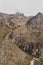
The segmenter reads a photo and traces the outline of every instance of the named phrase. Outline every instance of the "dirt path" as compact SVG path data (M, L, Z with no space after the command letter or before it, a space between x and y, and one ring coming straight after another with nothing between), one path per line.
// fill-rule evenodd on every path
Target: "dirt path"
M30 63L30 65L34 65L34 63L35 59L32 59Z
M30 63L30 65L34 65L34 61L39 59L37 58L33 58Z

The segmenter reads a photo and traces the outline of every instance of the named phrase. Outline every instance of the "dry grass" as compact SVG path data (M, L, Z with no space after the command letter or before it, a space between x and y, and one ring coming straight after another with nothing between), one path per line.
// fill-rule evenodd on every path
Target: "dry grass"
M4 29L1 27L0 28L0 44L1 42L4 38L5 34L6 34Z
M12 40L8 41L7 43L2 43L1 47L0 48L0 65L29 65L30 61L32 57L27 54L20 49L14 44L10 41Z

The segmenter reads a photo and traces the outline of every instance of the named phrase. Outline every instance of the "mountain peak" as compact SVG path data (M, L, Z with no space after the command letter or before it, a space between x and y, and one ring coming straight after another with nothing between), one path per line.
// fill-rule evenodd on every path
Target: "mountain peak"
M19 12L18 12L14 15L19 16L24 16L24 14Z
M43 14L39 12L39 13L28 20L27 25L33 25L31 26L36 27L38 25L42 25L43 23Z
M37 16L42 16L42 14L43 13L39 12L38 11Z
M22 13L19 12L15 13L15 16L19 18L28 18Z

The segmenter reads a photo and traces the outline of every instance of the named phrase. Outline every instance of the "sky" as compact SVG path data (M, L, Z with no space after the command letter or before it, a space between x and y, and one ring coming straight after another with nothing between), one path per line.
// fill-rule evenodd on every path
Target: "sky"
M0 0L0 12L7 13L11 14L9 13L14 14L17 12L19 12L23 13L28 16L33 15L34 15L39 12L42 12L43 14L43 0Z

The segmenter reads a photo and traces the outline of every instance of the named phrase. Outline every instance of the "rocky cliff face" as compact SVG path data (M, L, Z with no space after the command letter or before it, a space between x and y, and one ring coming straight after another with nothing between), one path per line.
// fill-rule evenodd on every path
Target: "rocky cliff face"
M28 19L27 25L29 25L33 27L36 27L38 25L43 25L43 14L39 12L36 16L33 16L32 19L31 17L29 21Z
M35 36L37 40L35 41L37 41L36 44L38 42L39 43L38 46L40 46L40 49L43 48L43 40L42 42L43 38L43 14L39 12L36 16L34 16L28 20L27 24L26 24L29 29L30 27L31 34L33 39L33 36L35 40ZM43 53L43 52L42 51L42 53Z

